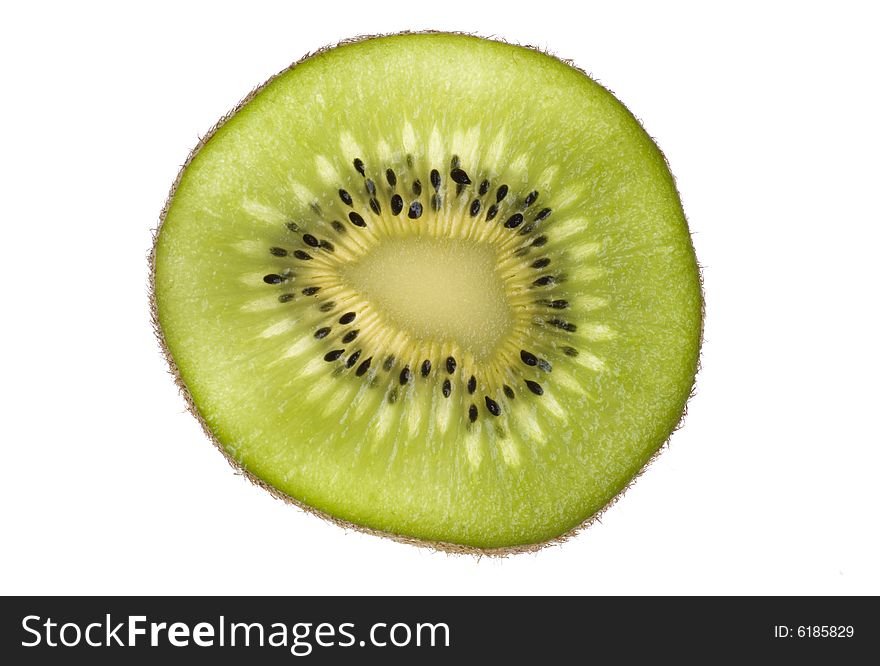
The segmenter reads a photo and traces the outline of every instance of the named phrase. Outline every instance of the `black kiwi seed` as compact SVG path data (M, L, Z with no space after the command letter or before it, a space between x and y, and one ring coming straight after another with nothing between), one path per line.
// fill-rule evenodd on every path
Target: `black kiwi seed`
M478 414L477 407L473 404L471 404L468 411L469 420L472 423L476 421Z
M350 212L348 217L353 225L360 227L367 227L366 223L361 215L355 212Z
M531 380L525 380L526 385L530 391L536 395L542 395L544 391L540 384Z
M360 330L352 330L345 334L345 335L342 339L343 344L348 344L354 341L358 336Z
M367 192L371 197L375 196L376 191L375 182L371 179L366 179L365 183L365 187Z
M321 327L315 331L314 336L317 339L322 339L326 337L331 331L331 327Z
M567 356L574 357L578 356L579 353L577 349L574 348L569 346L566 346L562 348L563 351Z
M442 199L439 193L434 193L431 198L431 206L434 211L439 211L442 203Z
M450 162L452 170L460 166L460 159L458 155L453 155Z
M534 261L531 265L532 268L540 269L545 267L550 264L550 259L545 257Z
M505 384L503 387L504 394L510 399L514 399L515 398L515 394L512 388L509 386Z
M279 302L284 303L286 303L293 300L295 296L293 293L284 293L286 294L281 294L278 298Z
M569 307L569 303L567 300L557 299L559 300L554 300L549 303L549 307L556 309L566 309Z
M287 222L285 226L291 231L294 232L298 232L300 229L298 225L296 223L292 222Z
M432 169L430 173L430 181L433 188L438 191L440 187L441 183L441 177L439 171L436 169Z
M369 203L371 209L377 215L381 214L381 207L378 201L375 197L371 197Z
M288 253L286 249L278 247L271 247L270 250L270 254L277 257L285 257Z
M394 194L391 199L391 209L393 215L399 215L402 210L403 206L403 198L398 194Z
M410 204L408 215L409 219L418 219L422 214L423 209L421 202L415 201Z
M490 184L489 180L483 180L480 185L479 188L479 195L481 196L485 195L488 191L490 186Z
M361 176L365 176L364 163L360 158L354 158L353 163L354 167Z
M574 332L577 330L577 326L575 324L559 319L555 318L546 321L548 323L555 327L568 332Z
M548 276L543 276L532 282L533 286L539 287L551 285L556 282L556 278L551 275L546 275Z
M330 252L334 252L335 248L333 244L326 240L321 240L319 244L320 248L326 251Z
M348 206L352 206L353 200L350 194L344 189L339 189L339 195L341 200Z
M525 247L521 247L514 251L514 256L518 257L522 257L529 253L530 248L527 246Z
M283 279L280 275L276 274L268 274L263 277L263 281L268 284L277 284L282 283Z
M455 167L450 171L450 176L455 183L465 185L471 184L471 181L466 172L462 168Z
M529 366L536 366L538 362L538 358L533 354L525 350L521 350L520 355L522 362Z
M475 217L479 214L481 207L481 203L479 199L474 199L470 207L470 216Z
M505 227L511 229L518 227L523 221L523 215L520 213L516 213L510 217L504 224Z
M552 212L550 208L544 208L535 216L535 221L541 221L547 218Z
M383 364L383 369L388 372L393 366L395 361L395 357L393 355L389 355L385 360Z
M360 377L364 375L368 370L371 364L372 358L371 356L364 361L360 364L356 371L356 376Z
M338 349L329 352L324 355L324 360L328 362L333 362L337 360L344 354L345 350L343 349Z
M519 235L523 236L527 235L532 232L534 228L534 224L528 224L521 229L520 228Z
M449 374L454 374L456 367L456 361L454 357L450 356L446 360L446 369Z
M333 301L329 301L322 304L319 308L321 312L327 312L331 311L336 307L336 303Z
M424 360L421 366L420 372L422 377L427 377L430 373L432 365L430 360Z
M540 369L548 373L552 371L552 365L547 360L538 358L537 365Z
M496 201L499 203L505 198L509 190L508 186L505 183L498 188L496 195Z
M306 252L301 250L294 250L294 257L300 260L311 260L313 257Z
M445 398L449 397L451 393L451 383L449 379L445 379L442 386L442 393Z
M409 366L405 366L401 372L399 376L399 381L401 385L406 385L411 378L411 372Z
M498 212L498 206L494 204L489 207L487 213L486 218L487 222L493 220L496 216Z
M467 387L469 394L473 394L476 390L477 384L475 376L471 375L467 383Z
M531 245L534 247L541 247L545 245L548 240L546 236L539 236L532 241Z
M342 234L346 232L346 230L343 224L337 220L331 221L331 225L336 232Z
M344 314L339 318L339 323L345 325L349 324L355 320L356 316L356 312L348 312Z
M390 187L394 188L396 186L397 180L395 172L389 167L386 171L386 179Z
M345 364L347 368L353 367L361 355L361 350L357 350L352 354L347 359Z
M525 197L524 203L526 207L531 206L537 199L539 194L538 191L532 191Z
M316 237L310 234L306 233L302 238L307 245L311 247L317 247L321 244Z
M397 400L398 394L397 389L392 389L389 394L388 396L388 400L390 404L394 404Z
M312 286L314 287L307 287L303 289L301 293L306 296L311 296L317 293L320 291L320 287L316 287Z
M486 406L488 410L492 415L497 417L501 415L501 410L499 406L493 399L488 396L485 396L485 400Z
M420 180L416 179L413 183L412 187L413 193L417 196L421 195L422 190L422 186Z

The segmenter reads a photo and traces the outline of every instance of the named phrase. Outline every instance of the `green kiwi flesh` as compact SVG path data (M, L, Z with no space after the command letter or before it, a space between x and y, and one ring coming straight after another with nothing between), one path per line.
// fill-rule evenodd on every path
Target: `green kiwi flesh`
M152 258L153 314L160 340L191 408L229 460L270 491L342 524L448 550L497 553L529 549L563 536L591 519L625 489L669 437L682 416L697 370L702 321L700 277L682 207L663 155L635 119L614 96L573 66L533 49L457 34L399 34L347 43L308 57L263 85L201 143L178 177L157 232Z

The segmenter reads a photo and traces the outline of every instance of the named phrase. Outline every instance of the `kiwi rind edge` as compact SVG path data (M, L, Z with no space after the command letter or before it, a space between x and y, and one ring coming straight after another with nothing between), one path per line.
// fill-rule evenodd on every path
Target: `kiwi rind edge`
M682 426L687 415L687 405L696 393L696 378L700 371L705 325L705 301L703 267L696 263L700 294L700 328L696 372L679 420L668 437L635 474L605 505L577 525L560 535L541 542L503 547L483 548L450 542L428 540L376 529L343 520L306 504L275 488L246 469L230 454L216 436L200 412L171 354L159 321L156 294L156 252L159 236L174 197L184 173L199 152L220 129L271 82L309 59L335 48L376 38L418 34L451 34L473 37L522 47L547 55L573 68L589 78L596 80L570 60L562 58L539 47L511 42L496 36L489 37L462 31L423 30L381 34L358 35L309 52L253 89L215 123L198 141L192 149L178 172L160 213L158 226L152 231L152 243L148 258L148 292L151 324L162 354L188 410L199 423L203 431L237 474L266 491L273 497L342 528L389 539L397 542L448 554L497 557L536 552L550 546L562 544L597 522L601 522L601 516L621 498L668 447L671 437ZM680 195L667 159L658 144L657 148L673 180L673 184L680 201ZM622 105L644 131L643 123L620 101Z

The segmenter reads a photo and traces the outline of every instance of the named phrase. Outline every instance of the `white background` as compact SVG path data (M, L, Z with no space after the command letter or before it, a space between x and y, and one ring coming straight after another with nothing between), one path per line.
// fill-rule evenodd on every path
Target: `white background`
M870 3L732 3L729 9L682 3L407 2L229 3L144 3L139 10L120 3L15 3L4 11L0 29L2 197L0 217L0 324L2 392L0 511L0 593L243 593L266 594L401 593L600 594L880 593L878 385L878 262L880 183L877 12ZM353 35L426 28L474 31L547 48L590 71L638 115L666 153L679 184L705 277L708 314L702 371L685 426L633 489L598 524L565 545L502 560L449 556L341 530L271 498L234 474L186 412L160 356L149 325L146 254L167 190L196 138L254 86L308 51Z

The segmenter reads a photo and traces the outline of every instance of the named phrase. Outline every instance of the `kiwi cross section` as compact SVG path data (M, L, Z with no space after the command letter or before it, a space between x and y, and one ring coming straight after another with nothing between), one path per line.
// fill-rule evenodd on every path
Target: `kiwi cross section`
M503 554L542 547L588 524L632 482L677 427L694 384L702 332L702 295L699 270L674 182L661 151L617 98L570 64L535 50L459 34L427 33L361 39L313 54L260 87L201 141L178 176L162 217L151 257L152 311L159 340L188 405L216 445L236 468L272 493L339 524L446 551Z
M327 374L377 386L393 405L404 391L434 391L454 404L460 416L472 423L482 416L500 420L516 406L517 393L523 400L543 396L553 367L546 357L560 348L567 357L579 355L570 338L578 326L564 318L571 304L564 297L565 269L553 266L542 224L553 214L536 189L515 193L504 183L492 183L489 178L472 179L456 155L444 169L425 169L424 181L410 154L401 164L372 167L356 156L351 161L351 169L362 181L337 188L339 202L328 208L313 206L314 218L285 223L289 243L267 247L267 253L279 263L276 271L263 276L263 281L278 292L278 300L292 307L315 308L321 313L313 335L324 344L306 352L319 355L329 364ZM484 266L467 266L469 247L483 245ZM362 284L388 304L391 314L363 295ZM363 266L373 252L381 256Z

